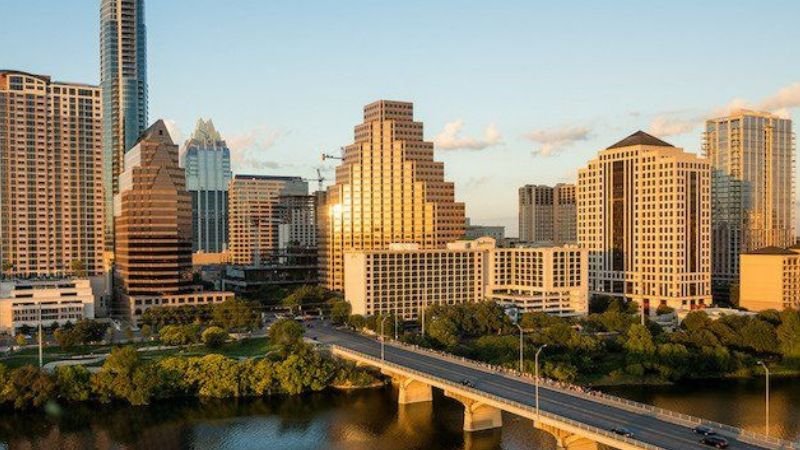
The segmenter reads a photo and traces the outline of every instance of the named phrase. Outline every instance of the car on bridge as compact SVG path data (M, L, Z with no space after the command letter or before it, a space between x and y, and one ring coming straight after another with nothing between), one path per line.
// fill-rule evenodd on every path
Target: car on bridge
M700 434L704 436L708 436L717 435L716 431L712 428L704 425L698 425L691 430L696 434Z
M611 429L612 432L618 435L619 435L631 438L634 436L634 433L630 430L624 427L620 426Z
M728 448L729 444L727 440L719 436L713 435L709 435L711 436L707 436L700 440L700 443L709 446L714 447L719 449L723 449Z

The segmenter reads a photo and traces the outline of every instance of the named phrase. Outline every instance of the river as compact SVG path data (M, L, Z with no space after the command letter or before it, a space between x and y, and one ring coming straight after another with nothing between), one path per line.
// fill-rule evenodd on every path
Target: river
M48 408L48 413L24 414L5 413L0 419L0 449L155 449L159 450L186 449L202 450L209 449L346 449L350 450L463 449L477 450L490 449L553 449L553 439L534 429L531 422L511 415L504 415L504 426L500 430L465 435L461 430L463 409L460 404L435 392L434 403L400 406L396 405L396 392L390 387L380 389L346 392L331 391L292 397L277 397L265 399L210 401L187 400L163 402L146 407L135 407L84 405ZM726 381L696 382L673 386L644 387L620 386L604 389L617 395L763 432L763 384L758 381ZM800 431L800 379L775 379L772 383L772 432L785 438L796 437Z

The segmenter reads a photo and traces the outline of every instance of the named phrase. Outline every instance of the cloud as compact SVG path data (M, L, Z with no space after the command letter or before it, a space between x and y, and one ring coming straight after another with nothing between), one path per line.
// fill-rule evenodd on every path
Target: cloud
M226 141L231 152L231 162L235 169L255 169L259 170L270 169L276 169L282 167L279 163L263 160L263 155L288 133L278 130L273 130L264 125L256 127L241 134L236 134L226 137Z
M587 127L581 126L573 126L571 127L565 127L536 130L524 135L525 138L536 143L540 144L540 147L532 152L534 156L552 156L563 151L575 143L581 141L585 141L589 139L592 131Z
M482 138L463 137L461 133L464 126L464 122L461 118L454 121L446 123L443 130L432 140L438 149L453 150L459 149L470 150L481 150L502 144L502 136L494 124L489 124L485 130Z
M725 105L701 112L692 111L677 113L662 113L652 119L648 131L657 136L666 137L685 134L694 131L710 118L727 116L733 112L742 109L751 109L761 111L767 111L782 117L791 118L791 109L800 107L800 82L796 82L780 89L774 94L754 103L740 98L734 98Z
M694 116L689 118L671 115L661 115L656 117L651 121L648 132L656 136L665 137L684 134L692 131L698 127L702 122L702 118Z
M490 181L493 177L485 176L479 177L472 177L468 178L464 185L467 189L473 189L481 187Z

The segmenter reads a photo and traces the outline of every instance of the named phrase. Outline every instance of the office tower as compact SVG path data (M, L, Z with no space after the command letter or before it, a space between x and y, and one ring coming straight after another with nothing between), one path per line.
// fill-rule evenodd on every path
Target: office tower
M732 284L738 283L740 254L769 246L786 247L794 243L793 217L794 143L791 120L783 119L768 113L742 110L725 117L707 120L704 138L704 151L712 166L712 277L715 298L727 301Z
M279 226L281 222L281 210L279 206L279 197L289 195L308 195L308 184L299 177L252 175L236 175L229 185L229 245L232 263L239 265L260 265L275 255L279 247Z
M652 136L640 131L601 151L586 167L579 170L577 193L578 223L578 238L581 246L589 250L589 289L592 294L603 294L636 301L647 311L654 312L658 306L665 305L678 309L692 309L710 304L710 169L709 162Z
M119 192L118 181L119 174L124 170L124 155L135 143L147 126L147 112L146 40L144 0L101 0L100 9L100 75L102 92L103 116L103 165L105 201L105 215L106 250L113 251L113 204L114 196Z
M468 303L490 299L503 304L513 305L526 312L542 312L562 316L582 315L587 313L588 264L587 251L576 246L550 247L496 248L494 238L482 237L474 240L450 242L445 249L421 249L415 244L391 244L388 249L350 252L345 254L345 298L352 306L353 313L362 315L397 314L405 320L415 320L421 311L433 305Z
M185 144L181 157L181 165L186 171L186 187L191 197L192 207L192 249L195 252L216 253L223 252L227 247L228 217L228 185L232 177L229 149L210 119L206 122L201 119L197 123L195 130Z
M173 143L164 123L160 119L148 128L137 143L125 154L125 169L120 175L120 191L115 200L115 245L116 267L121 283L120 287L128 296L147 295L167 295L185 292L191 280L191 205L189 195L185 187L185 175L178 163L178 147Z
M50 77L15 71L0 71L0 262L4 274L25 277L58 276L90 276L103 273L103 206L101 124L102 117L100 89L96 86L51 81Z
M294 248L317 248L316 196L312 195L281 195L278 200L279 218L279 248L283 249Z
M560 245L573 243L577 242L576 221L575 185L559 183L553 187L542 185L525 185L519 189L519 238L521 242L552 244Z
M444 180L444 164L433 160L433 143L423 141L423 123L413 121L413 103L381 100L365 106L363 122L355 127L355 141L343 149L343 160L336 169L335 184L328 188L326 206L323 212L325 223L321 241L321 273L324 287L342 291L344 277L343 256L346 251L387 249L390 243L415 243L424 249L444 248L445 244L461 237L464 231L464 204L455 202L453 184Z

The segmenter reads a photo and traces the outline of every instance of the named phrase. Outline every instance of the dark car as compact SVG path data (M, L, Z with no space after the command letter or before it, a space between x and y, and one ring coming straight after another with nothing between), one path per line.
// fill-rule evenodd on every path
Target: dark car
M709 446L714 447L719 449L723 449L728 448L729 444L727 440L719 436L710 435L712 436L707 436L700 440L700 443Z
M462 385L469 387L474 387L474 384L468 379L463 379L461 382Z
M610 430L615 434L627 437L633 437L634 433L628 429L624 427L615 427Z
M699 425L695 427L694 426L693 431L694 433L699 434L706 436L709 436L716 435L716 431L710 427L703 425Z

